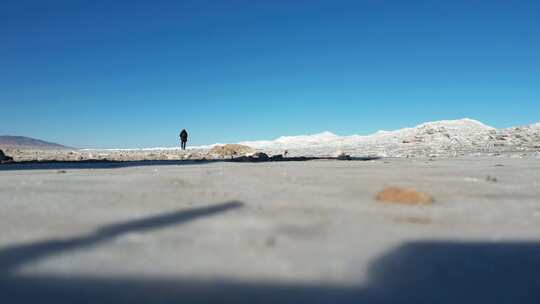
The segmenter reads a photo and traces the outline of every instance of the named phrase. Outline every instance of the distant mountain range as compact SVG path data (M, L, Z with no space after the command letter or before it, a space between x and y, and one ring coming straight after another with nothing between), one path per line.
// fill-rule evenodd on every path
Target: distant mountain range
M0 148L8 148L31 149L71 149L73 148L59 144L45 141L28 137L20 136L12 136L6 135L4 136L0 136Z

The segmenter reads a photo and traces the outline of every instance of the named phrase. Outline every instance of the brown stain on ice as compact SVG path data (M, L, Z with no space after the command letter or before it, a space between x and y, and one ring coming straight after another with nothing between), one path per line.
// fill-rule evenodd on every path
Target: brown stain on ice
M397 187L388 187L376 194L376 200L383 202L394 203L409 205L430 205L434 202L434 198L430 195L426 193L418 191L414 189L401 188Z

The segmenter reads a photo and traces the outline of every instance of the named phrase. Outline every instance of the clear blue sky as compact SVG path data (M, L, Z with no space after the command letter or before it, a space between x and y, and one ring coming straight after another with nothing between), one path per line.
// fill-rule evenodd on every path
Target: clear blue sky
M175 146L180 128L187 127L193 144L275 138L279 136L313 133L329 130L338 134L366 134L381 129L394 129L432 120L471 117L499 128L540 121L540 1L384 1L378 0L330 1L151 1L3 0L0 6L0 134L24 135L80 147L130 147Z

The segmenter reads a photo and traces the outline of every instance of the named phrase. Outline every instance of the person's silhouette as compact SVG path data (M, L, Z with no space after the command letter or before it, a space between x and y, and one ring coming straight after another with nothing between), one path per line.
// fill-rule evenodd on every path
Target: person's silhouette
M181 148L183 150L187 149L186 148L186 146L188 139L188 134L186 130L184 129L180 132Z

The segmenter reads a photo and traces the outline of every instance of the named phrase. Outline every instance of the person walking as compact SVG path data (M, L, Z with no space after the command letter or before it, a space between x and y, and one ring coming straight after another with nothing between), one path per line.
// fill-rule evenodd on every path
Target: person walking
M186 145L188 140L188 134L186 130L184 128L180 133L181 147L182 150L184 150L186 149Z

